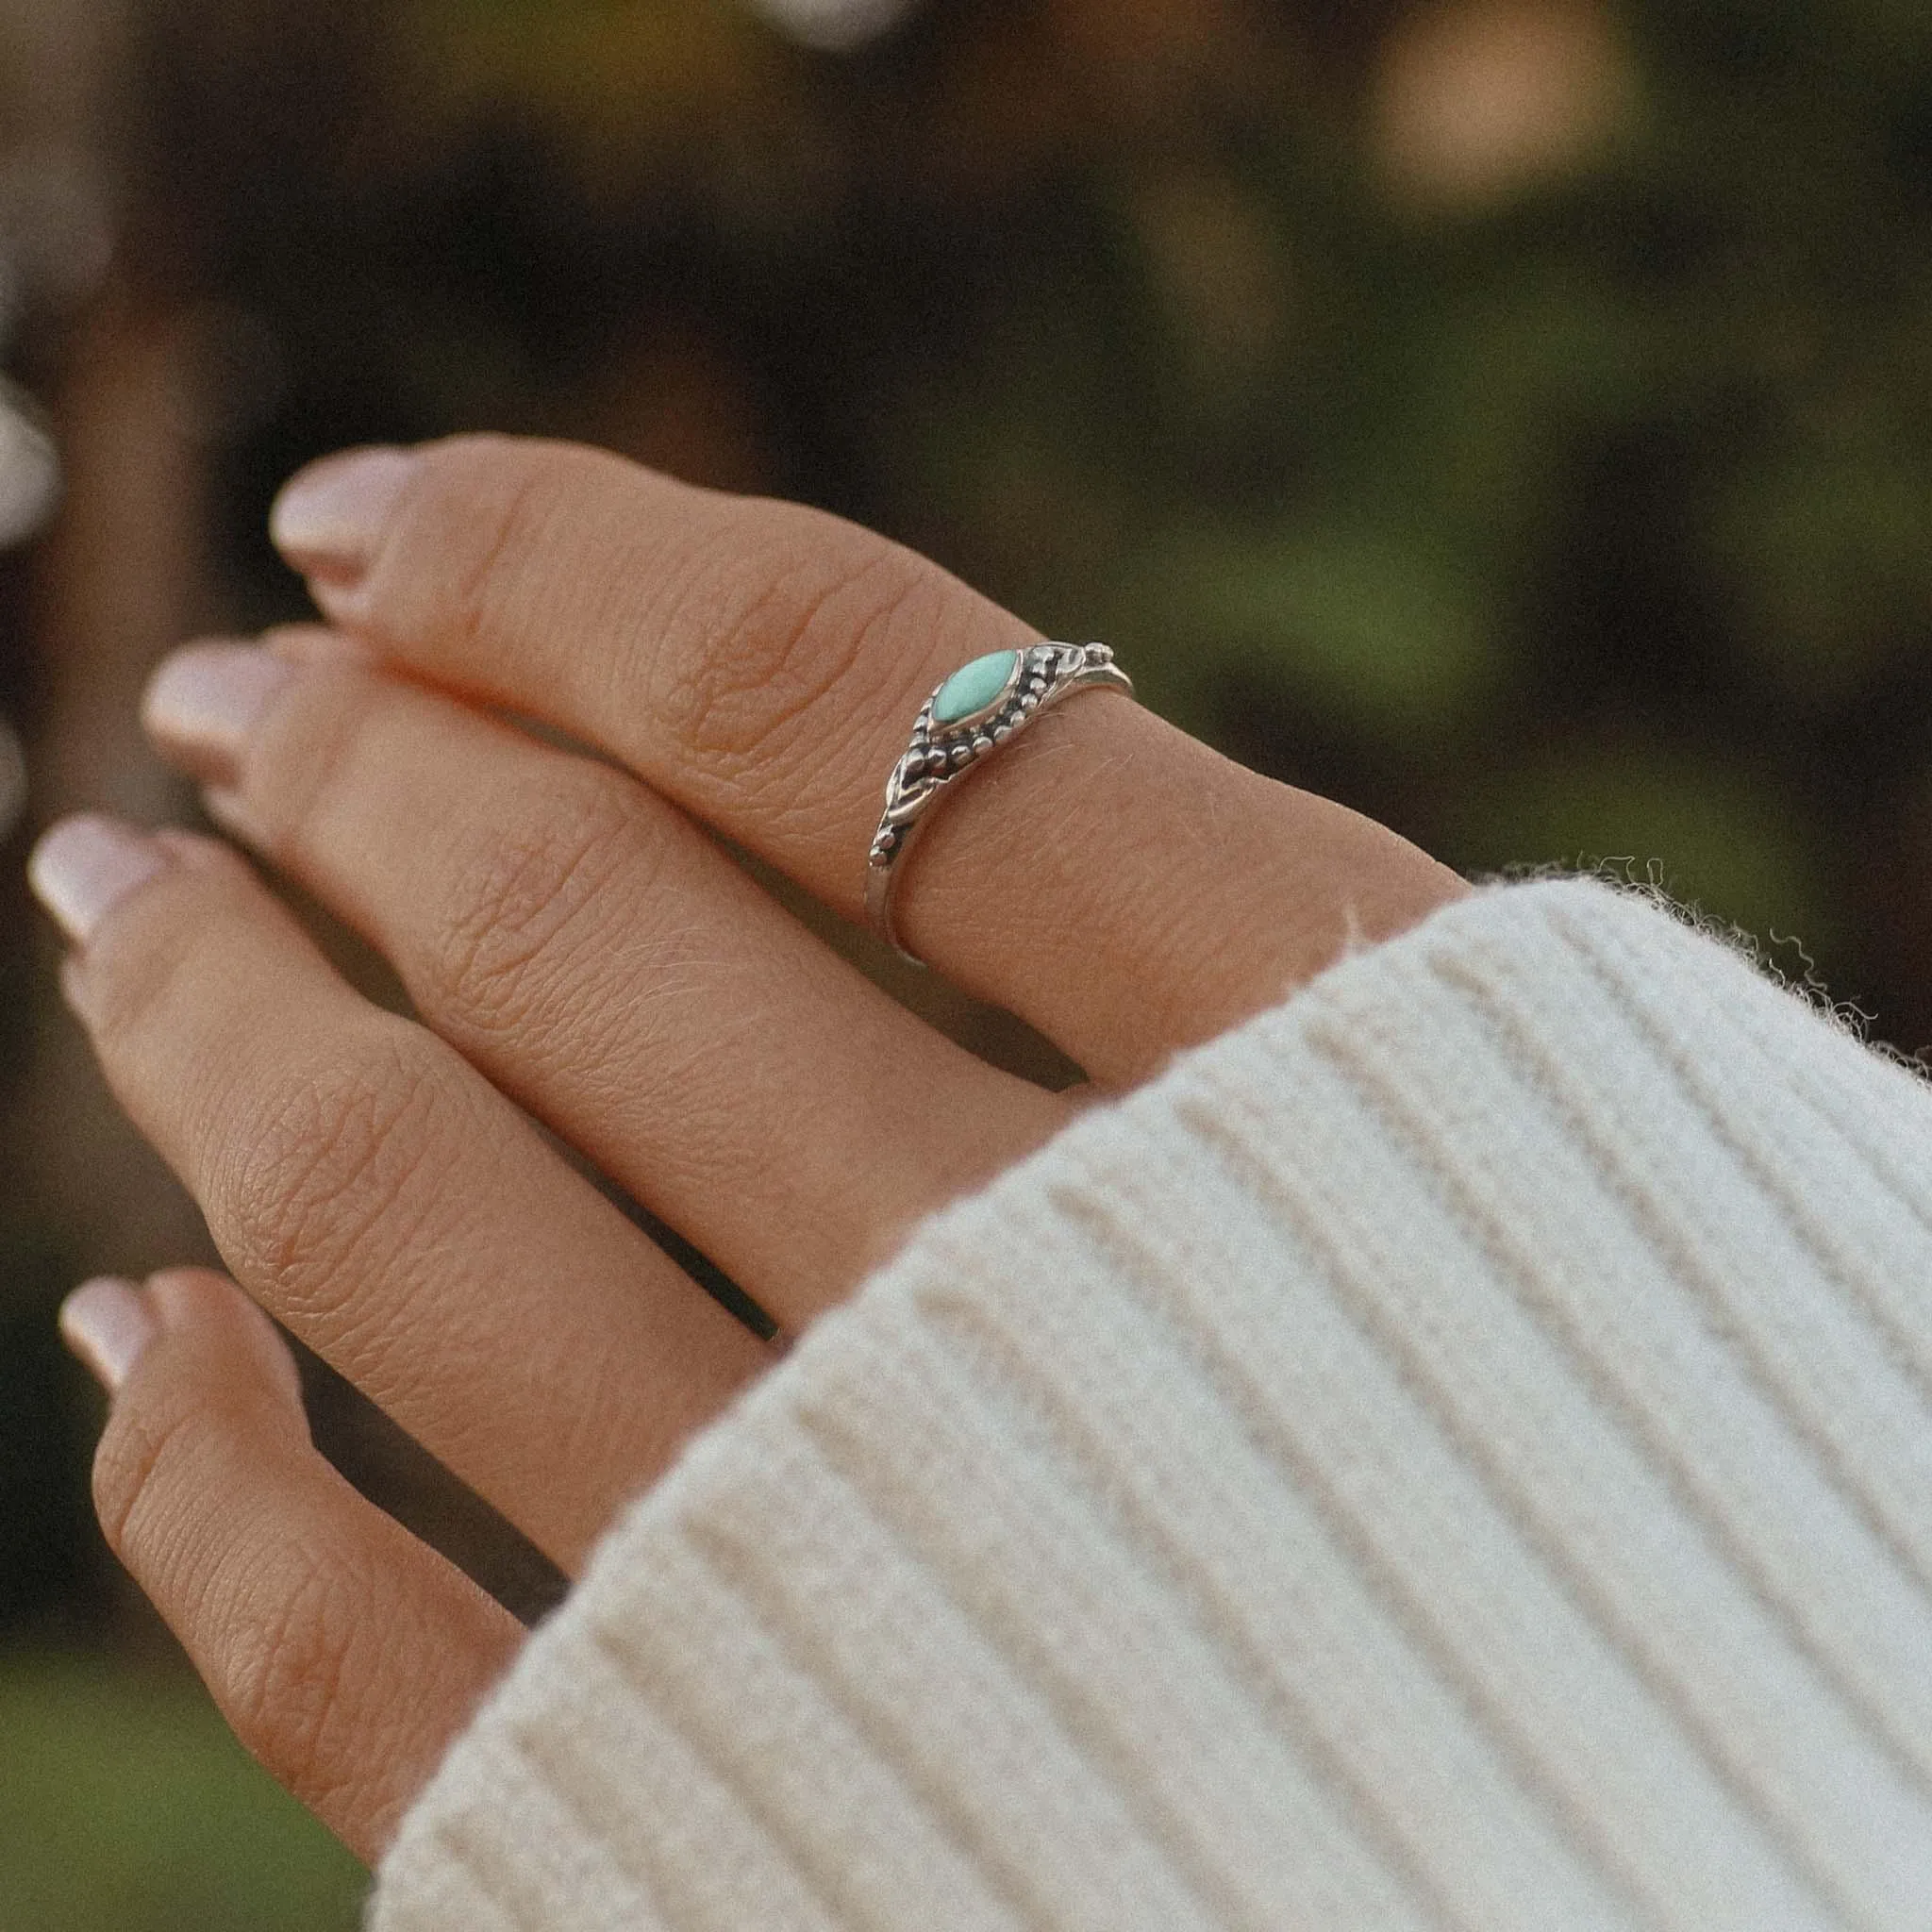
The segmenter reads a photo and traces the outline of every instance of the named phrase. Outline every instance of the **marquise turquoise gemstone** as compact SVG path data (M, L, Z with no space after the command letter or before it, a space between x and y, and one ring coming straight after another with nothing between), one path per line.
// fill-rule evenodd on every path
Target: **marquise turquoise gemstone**
M993 704L1011 678L1020 653L1005 649L976 658L954 673L940 688L933 701L933 720L941 726L950 725Z

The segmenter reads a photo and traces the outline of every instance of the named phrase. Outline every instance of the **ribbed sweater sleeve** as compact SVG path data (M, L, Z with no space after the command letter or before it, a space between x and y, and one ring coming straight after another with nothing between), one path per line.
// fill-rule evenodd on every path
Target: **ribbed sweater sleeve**
M846 1308L822 1322L618 1526L405 1820L371 1908L375 1932L1212 1932L1932 1927L1932 1092L1719 945L1632 895L1569 880L1487 891L1352 958L928 1223Z

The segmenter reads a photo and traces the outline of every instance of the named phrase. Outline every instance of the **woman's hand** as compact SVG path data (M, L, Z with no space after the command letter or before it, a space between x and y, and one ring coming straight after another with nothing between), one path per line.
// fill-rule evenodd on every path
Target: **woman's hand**
M1035 634L932 564L843 522L792 506L710 494L579 448L477 439L331 458L289 486L274 526L329 625L182 651L156 675L145 715L158 747L203 781L217 822L364 933L397 967L421 1022L380 1012L347 988L242 861L214 841L81 818L55 828L35 854L34 883L75 946L63 980L121 1102L194 1194L241 1289L342 1371L568 1571L620 1507L774 1357L533 1132L531 1112L725 1270L793 1333L846 1296L923 1217L1051 1137L1073 1104L984 1065L908 1014L777 908L706 833L709 825L857 918L884 782L929 691L959 664ZM339 1479L309 1444L287 1350L248 1300L217 1276L189 1272L80 1290L64 1322L116 1394L95 1479L107 1536L179 1636L246 1744L364 1857L373 1857L521 1636L508 1614ZM1048 713L945 803L898 890L900 931L939 972L1032 1022L1107 1088L1122 1088L1463 890L1413 846L1340 807L1254 776L1122 697L1092 694ZM540 743L476 707L522 713L600 749L612 763Z

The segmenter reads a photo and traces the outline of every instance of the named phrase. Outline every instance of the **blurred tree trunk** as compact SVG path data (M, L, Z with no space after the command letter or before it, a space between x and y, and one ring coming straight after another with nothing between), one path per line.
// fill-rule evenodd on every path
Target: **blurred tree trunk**
M137 250L112 249L112 184L125 176L129 128L123 84L132 17L121 0L4 0L0 19L18 137L4 165L25 288L67 479L62 509L35 559L32 620L41 695L29 756L37 823L84 806L105 807L148 822L179 803L178 789L146 751L136 723L140 689L155 658L205 617L203 459L194 426L190 340L166 291L145 285ZM40 1028L20 1121L25 1129L19 1156L30 1191L78 1238L80 1266L134 1270L201 1252L199 1214L114 1109L74 1024L50 1012Z

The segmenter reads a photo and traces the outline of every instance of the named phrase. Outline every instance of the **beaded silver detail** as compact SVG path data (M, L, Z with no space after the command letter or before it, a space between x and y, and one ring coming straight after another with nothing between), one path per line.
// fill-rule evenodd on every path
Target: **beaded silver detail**
M914 723L910 741L887 780L884 810L868 856L865 905L868 921L875 932L908 958L923 964L899 941L892 912L893 890L902 866L929 812L942 795L991 754L1002 749L1055 704L1085 688L1111 689L1132 696L1133 685L1106 644L1049 642L1024 648L1003 690L983 708L941 726L935 722L934 707L946 679L929 696Z

